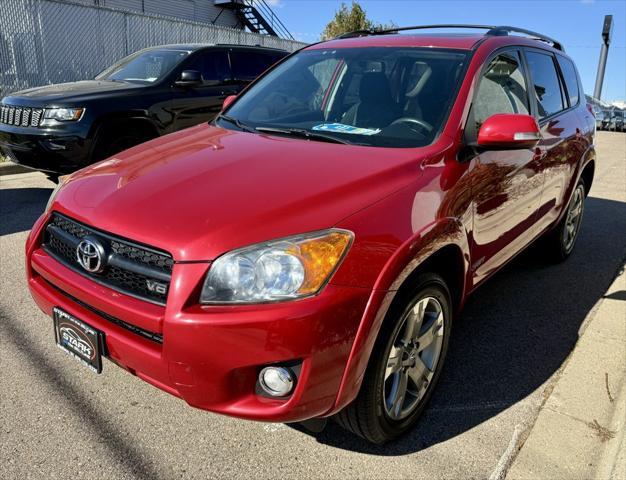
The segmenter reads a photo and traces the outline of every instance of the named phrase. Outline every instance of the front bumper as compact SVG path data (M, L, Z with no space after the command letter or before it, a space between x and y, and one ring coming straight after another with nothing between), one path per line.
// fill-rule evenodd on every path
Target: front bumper
M33 127L17 127L1 124L0 129L0 151L12 161L26 167L47 172L63 174L72 172L85 166L88 162L90 147L90 141L70 132L65 133L49 132Z
M333 408L355 336L371 292L367 289L328 285L318 296L297 301L249 306L202 306L193 301L208 269L207 263L175 264L166 308L124 295L100 285L67 268L48 255L30 238L27 247L27 272L30 291L38 306L49 316L56 305L105 333L107 358L153 385L181 398L191 405L206 410L249 419L282 422L294 422L328 414ZM257 375L264 366L295 361L302 365L294 392L286 399L267 398L256 393ZM156 334L156 340L137 333L133 328ZM34 239L39 235L33 230Z

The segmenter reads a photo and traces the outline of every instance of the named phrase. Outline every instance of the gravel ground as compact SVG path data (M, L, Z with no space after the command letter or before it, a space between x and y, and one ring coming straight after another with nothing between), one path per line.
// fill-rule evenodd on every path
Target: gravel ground
M438 390L417 429L399 442L383 447L371 447L330 424L324 432L315 436L292 426L241 421L197 410L106 362L102 376L94 375L59 351L54 344L51 320L37 309L26 290L23 267L23 247L27 232L44 207L53 185L38 173L1 177L0 183L0 478L206 478L485 478L491 475L517 432L532 425L545 397L577 340L580 325L606 291L626 255L626 134L599 132L598 139L599 162L576 250L568 261L555 267L541 262L536 248L523 254L472 296L453 333L450 355Z

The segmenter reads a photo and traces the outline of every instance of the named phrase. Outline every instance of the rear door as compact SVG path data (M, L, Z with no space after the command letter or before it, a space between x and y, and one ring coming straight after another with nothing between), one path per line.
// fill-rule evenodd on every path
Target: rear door
M207 49L195 53L179 67L178 75L184 70L196 70L201 73L203 81L201 85L190 87L181 87L173 86L172 105L171 109L174 116L174 129L178 130L212 120L220 112L224 98L235 91L232 85L231 74L227 50L223 49Z
M544 180L544 187L538 214L537 224L539 229L544 229L554 222L568 202L573 188L572 182L579 162L588 144L584 115L588 113L585 106L580 103L585 101L575 68L570 59L545 50L525 47L524 52L532 84L532 101L534 112L540 127L542 138L538 145L542 152L542 157L537 166Z
M473 230L471 238L472 266L474 284L478 284L530 242L533 236L537 210L541 196L543 179L539 173L537 152L533 149L510 149L506 150L479 150L471 160L470 175L473 215ZM508 49L499 52L487 62L480 75L465 129L466 143L470 145L475 144L480 127L487 118L498 113L530 114L531 110L528 92L528 83L524 65L518 49Z

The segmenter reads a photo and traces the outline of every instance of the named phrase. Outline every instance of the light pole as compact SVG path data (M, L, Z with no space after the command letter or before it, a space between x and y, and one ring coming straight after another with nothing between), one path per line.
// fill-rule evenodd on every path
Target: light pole
M603 44L601 48L600 56L594 92L594 98L600 101L603 82L611 37L612 33L612 15L605 15L604 20L602 34Z

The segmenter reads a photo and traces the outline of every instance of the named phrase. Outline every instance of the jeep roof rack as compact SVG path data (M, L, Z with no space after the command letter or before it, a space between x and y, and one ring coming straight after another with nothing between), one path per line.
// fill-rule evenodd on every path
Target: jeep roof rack
M533 39L542 41L548 43L554 48L558 50L564 51L562 44L558 41L545 35L529 30L516 27L508 26L480 25L470 24L435 24L431 25L424 25L400 27L388 29L378 30L373 29L367 30L358 30L335 37L339 39L352 38L371 35L381 35L397 33L403 31L429 29L452 29L456 28L471 29L478 29L487 30L484 36L505 36L511 33L518 33L523 34Z

